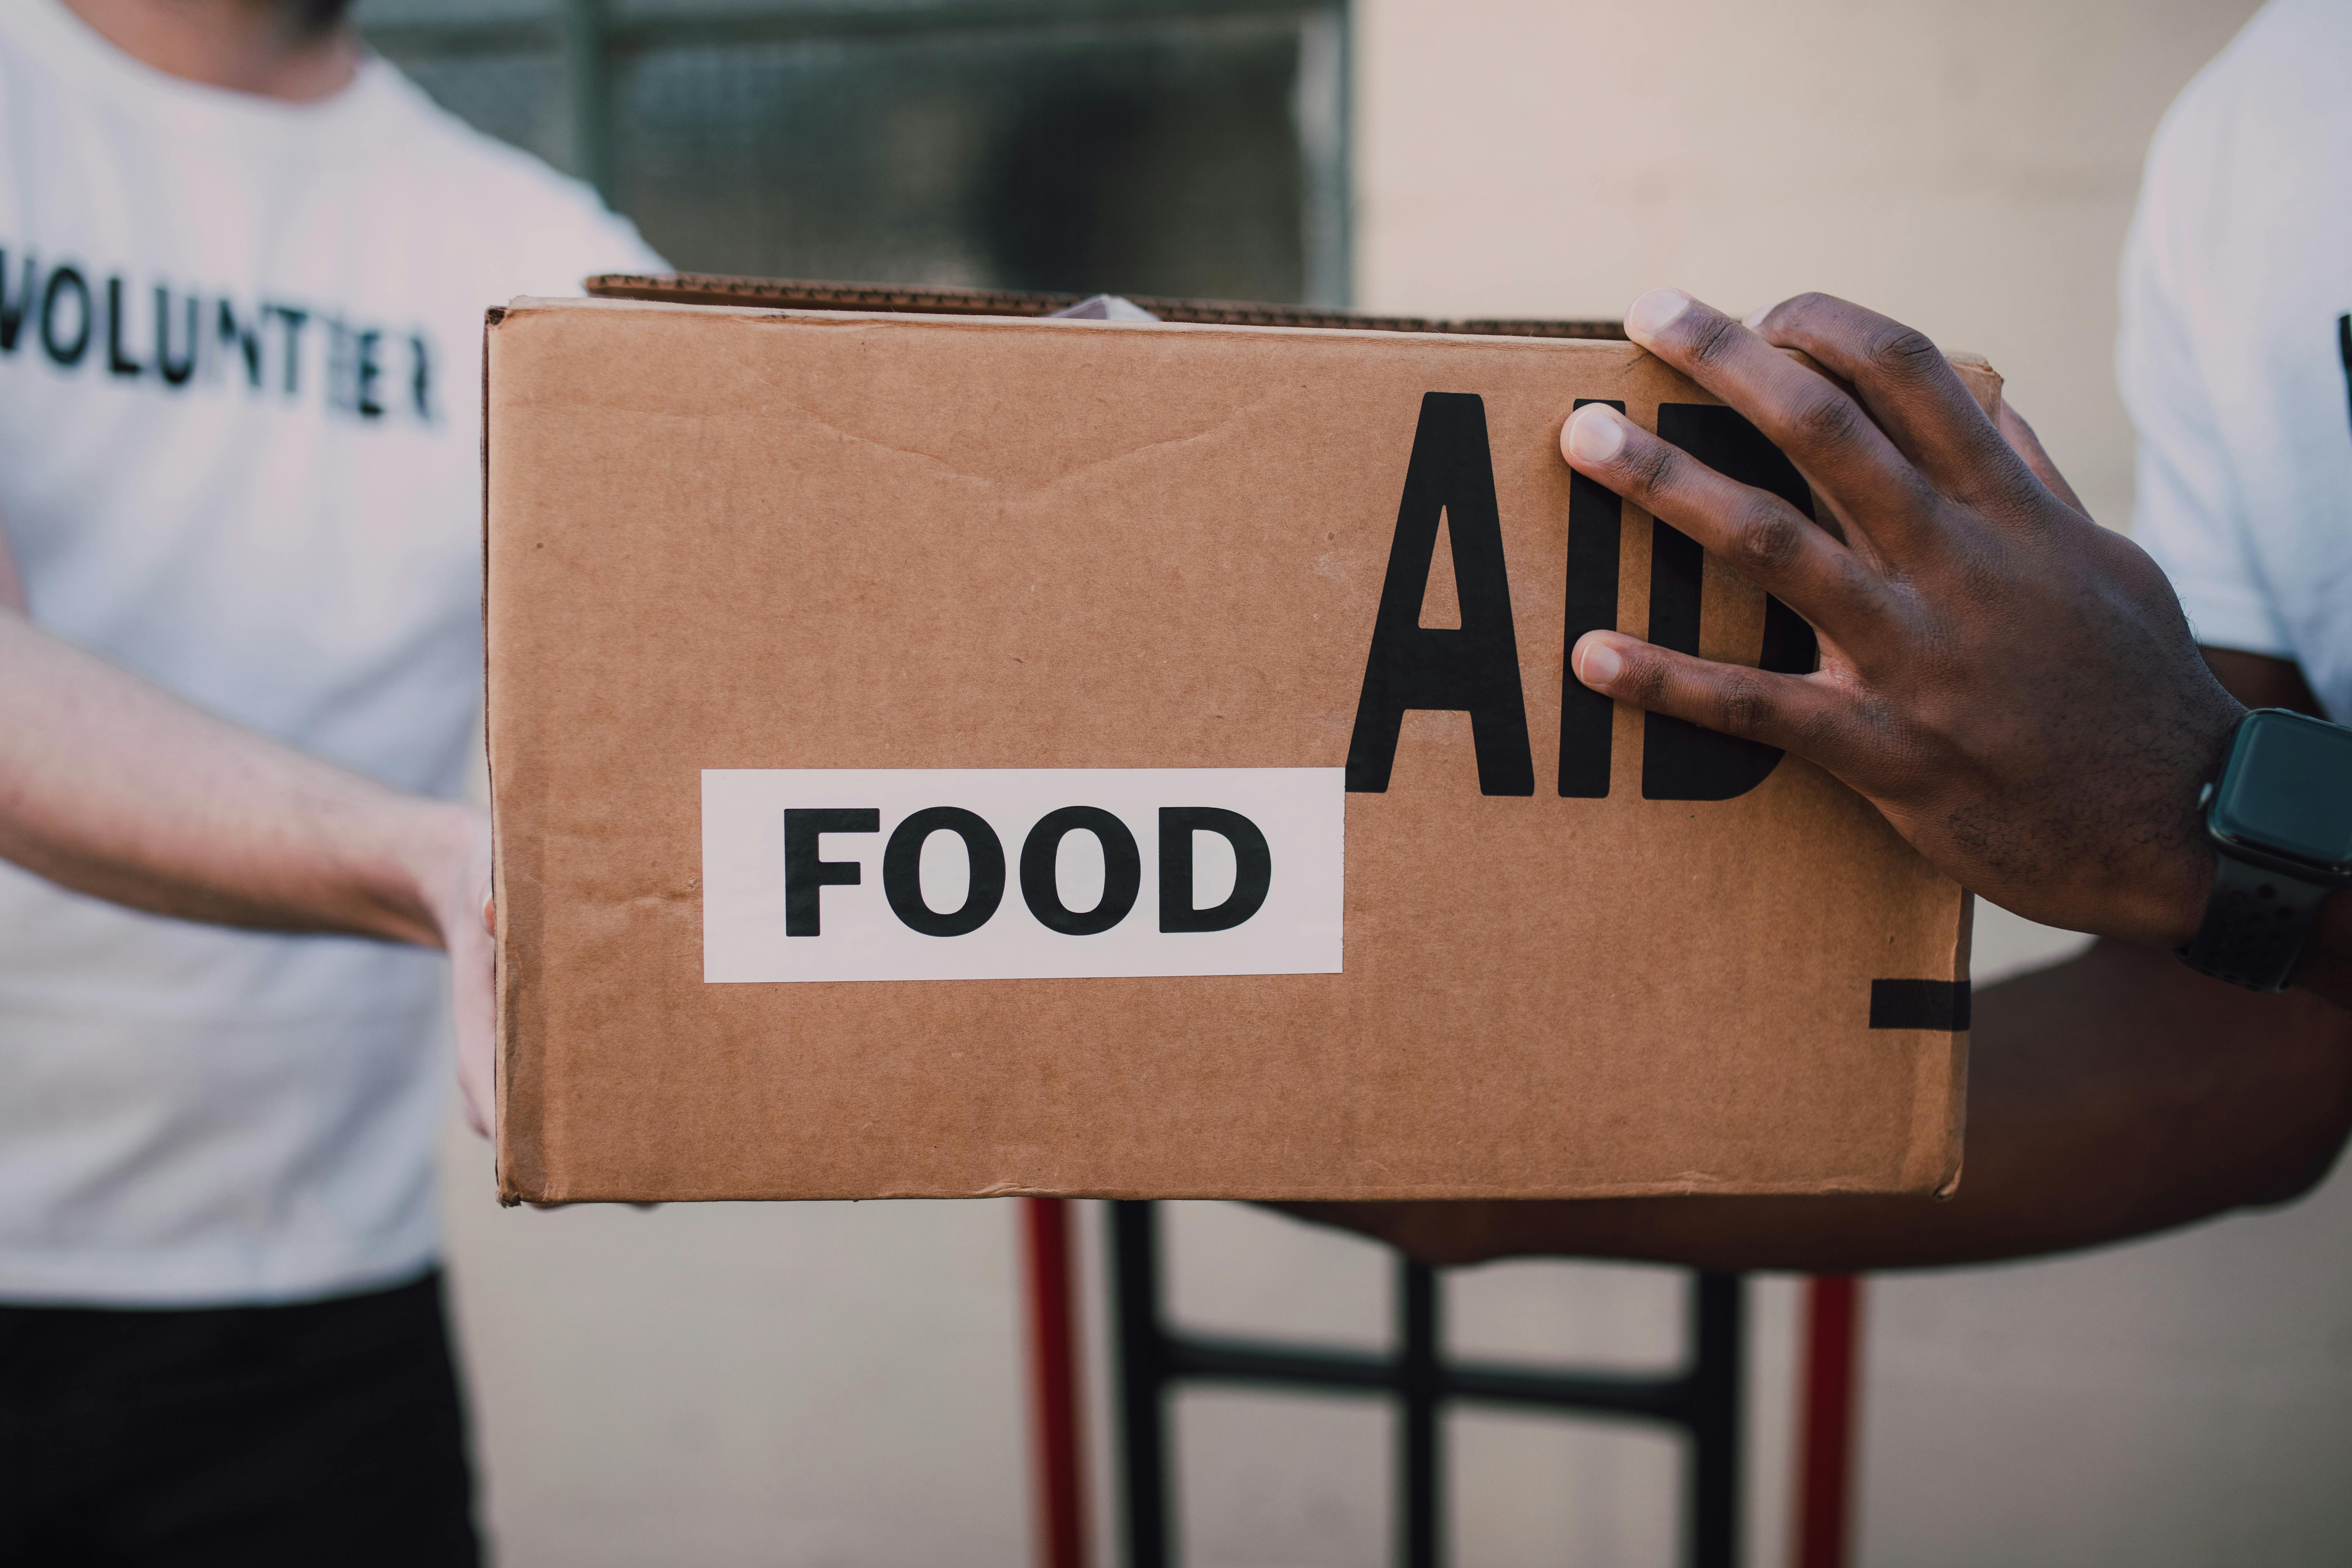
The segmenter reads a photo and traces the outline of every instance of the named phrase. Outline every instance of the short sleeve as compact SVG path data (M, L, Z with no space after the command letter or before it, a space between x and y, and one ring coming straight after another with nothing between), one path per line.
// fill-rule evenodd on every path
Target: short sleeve
M2285 658L2294 658L2288 634L2251 547L2243 493L2194 346L2179 225L2215 222L2216 214L2200 211L2201 137L2158 134L2126 248L2121 279L2121 328L2117 353L2118 385L2137 431L2136 500L2131 534L2168 574L2200 643Z
M499 298L520 294L565 297L580 294L586 278L604 273L657 273L670 271L667 262L645 241L632 221L608 209L594 191L583 184L537 167L532 168L536 216L528 226L506 226L518 242L501 250L497 259L506 285Z
M670 265L644 240L633 221L607 208L593 190L583 185L580 187L579 231L572 241L569 267L549 269L547 293L576 294L585 278L604 273L657 274L671 271Z

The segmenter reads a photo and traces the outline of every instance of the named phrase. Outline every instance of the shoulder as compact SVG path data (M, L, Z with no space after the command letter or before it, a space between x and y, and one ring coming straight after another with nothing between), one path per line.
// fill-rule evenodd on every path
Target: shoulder
M2335 0L2272 0L2181 92L2161 122L2149 150L2126 261L2126 310L2136 281L2187 306L2199 298L2227 314L2263 308L2254 294L2301 293L2338 262L2347 227L2343 203L2314 196L2352 189L2352 7Z
M371 62L397 128L396 164L427 189L429 203L447 219L443 231L469 237L519 269L537 273L552 269L570 277L560 291L572 292L583 271L656 269L661 262L627 220L609 210L593 188L530 153L476 130L440 106L388 62Z
M2285 159L2282 174L2306 174L2316 163L2352 166L2352 147L2344 132L2352 123L2352 8L2336 0L2271 0L2181 91L2156 132L2148 156L2150 188L2209 185Z

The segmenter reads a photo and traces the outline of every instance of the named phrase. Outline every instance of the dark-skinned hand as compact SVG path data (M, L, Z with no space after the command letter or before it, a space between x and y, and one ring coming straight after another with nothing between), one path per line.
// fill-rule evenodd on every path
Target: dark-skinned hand
M2137 545L2092 521L2021 420L1988 418L1933 342L1903 324L1826 295L1800 296L1741 322L1674 290L1653 290L1628 310L1628 335L1748 418L1796 464L1814 491L1819 524L1769 493L1730 481L1600 404L1577 411L1561 434L1570 464L1696 541L1802 616L1818 632L1822 662L1811 675L1775 674L1666 651L1617 632L1588 633L1571 654L1578 679L1619 700L1769 743L1815 763L1865 796L1930 862L1973 890L2032 921L2166 947L2184 946L2198 926L2215 862L2195 808L2242 710L2208 670L2165 575Z

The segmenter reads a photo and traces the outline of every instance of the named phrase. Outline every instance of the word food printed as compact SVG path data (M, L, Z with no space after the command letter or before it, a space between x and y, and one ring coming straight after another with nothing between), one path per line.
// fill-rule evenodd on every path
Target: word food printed
M1344 769L706 770L702 774L705 980L711 983L1048 978L1339 973L1344 885Z

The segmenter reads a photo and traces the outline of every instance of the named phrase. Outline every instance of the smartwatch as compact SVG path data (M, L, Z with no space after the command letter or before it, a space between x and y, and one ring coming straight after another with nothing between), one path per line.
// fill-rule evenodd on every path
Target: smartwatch
M2198 802L2217 856L2216 874L2200 929L2181 956L2193 969L2252 990L2283 992L2321 903L2333 892L2352 883L2352 730L2284 710L2264 709L2248 712L2236 728L2218 778L2203 786Z

